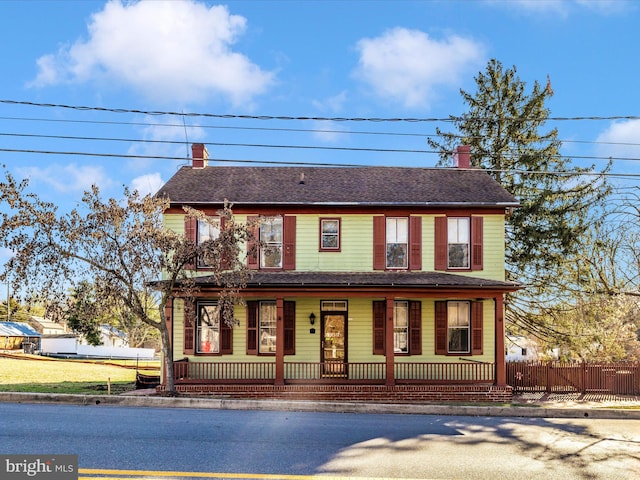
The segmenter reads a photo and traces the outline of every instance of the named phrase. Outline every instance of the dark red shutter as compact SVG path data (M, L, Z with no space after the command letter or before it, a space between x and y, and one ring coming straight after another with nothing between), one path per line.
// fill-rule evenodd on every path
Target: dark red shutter
M471 303L471 328L472 332L471 339L472 344L471 349L472 355L483 355L483 302L479 301L475 301Z
M422 337L421 330L422 326L421 307L421 302L417 301L410 301L409 305L410 349L409 353L412 355L422 355Z
M483 270L483 217L474 216L476 217L471 217L471 243L472 241L471 267L472 270Z
M194 246L197 246L197 220L195 217L185 216L185 235L188 241L192 242ZM184 266L185 268L191 270L196 268L195 258Z
M247 267L250 269L259 269L259 247L259 216L247 216L247 225L249 225L250 231L253 237L247 243Z
M284 355L295 355L295 302L291 301L284 301L284 311L283 315L284 325Z
M184 301L184 315L183 320L184 324L183 351L184 355L195 355L195 336L196 318L195 303L192 301Z
M385 333L386 301L373 301L373 355L385 355Z
M422 217L416 216L412 216L410 219L409 233L410 239L409 270L422 270Z
M448 266L448 244L447 221L447 217L435 217L435 236L434 240L435 250L434 266L435 270L446 270Z
M220 335L221 339L220 344L220 354L233 354L233 328L225 324L225 322L221 322L221 330Z
M258 351L257 336L258 338L258 301L248 301L247 304L247 348L246 346L247 355L257 355Z
M386 267L386 245L385 224L386 220L384 216L373 216L373 268L377 270L384 270Z
M232 268L231 253L225 248L223 248L220 260L220 270L228 270ZM226 235L225 231L227 224L225 217L220 217L220 235L223 239Z
M448 342L448 329L447 306L447 301L435 301L435 355L446 355L448 350L447 346Z
M283 221L283 270L295 270L296 242L296 216L284 216Z

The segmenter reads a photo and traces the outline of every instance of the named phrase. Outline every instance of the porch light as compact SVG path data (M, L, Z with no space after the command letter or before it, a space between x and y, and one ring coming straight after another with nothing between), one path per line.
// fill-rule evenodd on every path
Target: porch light
M316 317L314 313L312 311L309 316L309 320L311 325L314 325Z

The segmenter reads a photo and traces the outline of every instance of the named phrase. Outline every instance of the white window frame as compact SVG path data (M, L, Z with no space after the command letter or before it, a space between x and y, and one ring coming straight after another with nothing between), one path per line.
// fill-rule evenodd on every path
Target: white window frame
M276 268L281 269L283 265L283 249L284 219L282 215L277 216L263 217L260 223L260 239L264 246L260 250L260 268L265 269Z
M320 221L321 234L320 245L320 250L325 251L340 251L340 236L341 222L340 218L321 218ZM329 227L335 225L335 230L329 228L325 228L325 224ZM328 243L324 243L326 239Z
M449 301L447 304L447 352L451 354L467 354L471 353L471 337L472 333L471 326L471 301ZM458 349L455 348L454 342L461 347ZM466 347L463 343L466 334Z
M409 338L410 333L409 328L409 301L394 301L393 323L394 333L394 353L399 354L409 354Z
M197 305L198 310L196 334L196 354L216 354L220 353L221 329L221 314L217 302L199 302Z
M197 219L197 246L201 246L204 242L217 239L220 235L221 227L221 219L217 216L212 217L207 217L207 220L201 219ZM198 258L198 267L205 267L209 266L200 255Z
M277 313L276 301L259 301L258 316L258 353L263 354L275 354L276 350Z
M447 233L448 237L447 254L447 265L449 269L469 269L471 259L470 255L471 251L471 221L470 217L447 217Z
M409 217L386 217L385 222L385 265L387 269L408 269L409 247ZM402 264L398 264L396 260L402 258Z

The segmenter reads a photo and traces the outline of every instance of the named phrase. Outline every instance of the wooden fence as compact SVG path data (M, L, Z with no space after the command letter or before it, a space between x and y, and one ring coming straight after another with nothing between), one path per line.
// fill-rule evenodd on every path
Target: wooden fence
M514 388L514 392L582 393L600 393L634 395L640 395L640 363L572 363L550 362L507 362L507 383Z

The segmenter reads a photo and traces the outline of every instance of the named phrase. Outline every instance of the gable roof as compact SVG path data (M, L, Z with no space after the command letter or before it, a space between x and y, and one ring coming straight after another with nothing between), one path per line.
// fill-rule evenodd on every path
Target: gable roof
M221 204L226 200L235 205L251 204L344 205L453 206L457 205L474 206L494 206L515 207L519 202L482 169L387 167L242 167L210 166L203 168L182 167L159 191L156 195L168 197L172 204Z
M42 335L33 329L30 325L24 322L0 321L0 337L39 337Z

